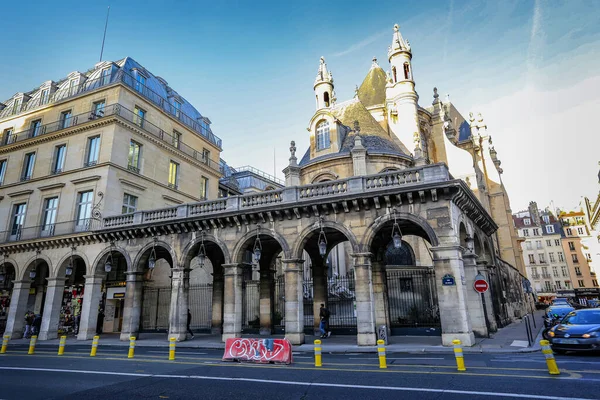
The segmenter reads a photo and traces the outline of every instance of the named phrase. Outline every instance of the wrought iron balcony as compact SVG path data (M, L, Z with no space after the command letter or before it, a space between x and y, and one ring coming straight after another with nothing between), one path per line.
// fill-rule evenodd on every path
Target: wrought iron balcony
M14 242L49 237L65 235L77 233L88 232L95 230L101 227L101 220L91 218L85 219L54 223L30 227L19 227L6 231L0 231L0 243Z

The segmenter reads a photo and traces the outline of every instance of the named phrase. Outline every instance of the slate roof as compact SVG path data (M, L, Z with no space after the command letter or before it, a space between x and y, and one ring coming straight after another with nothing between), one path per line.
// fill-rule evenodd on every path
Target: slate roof
M358 90L358 97L365 107L370 107L376 105L385 104L386 92L386 84L387 76L382 68L374 62L367 75Z

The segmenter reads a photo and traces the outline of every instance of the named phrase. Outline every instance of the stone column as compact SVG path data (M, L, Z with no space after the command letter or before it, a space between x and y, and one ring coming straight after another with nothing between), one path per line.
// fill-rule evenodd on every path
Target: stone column
M327 271L324 265L325 260L318 260L316 263L314 259L312 263L313 285L313 295L314 335L319 337L321 334L319 327L320 321L320 305L324 303L327 308L328 306Z
M84 275L85 281L84 293L81 311L79 331L77 337L78 340L90 340L96 335L99 304L102 298L102 290L101 288L104 275Z
M31 285L31 281L27 280L13 282L13 287L10 306L4 335L7 335L14 339L22 338L24 334L25 316L29 296L29 292Z
M357 314L357 344L360 346L369 346L376 345L375 308L372 276L371 257L371 253L356 253L351 255L354 259L355 281L356 310Z
M40 340L54 339L58 337L58 328L66 278L48 278L48 283L42 321L38 338Z
M283 260L285 277L285 338L289 340L291 344L298 345L303 344L305 340L304 327L303 290L303 266L304 260L298 259L291 259L287 260Z
M478 274L478 271L476 262L477 258L476 254L468 250L467 250L462 254L465 275L467 299L467 310L471 325L471 327L475 335L481 337L488 337L488 331L485 320L485 316L482 303L481 294L474 290L474 284L475 278Z
M189 304L189 269L181 268L174 268L171 270L172 274L172 286L169 317L169 339L175 337L177 341L185 341L187 336L187 320Z
M439 309L442 328L442 341L443 345L448 346L452 345L452 341L456 339L460 339L464 346L471 346L475 344L474 336L468 314L466 286L462 256L462 247L458 245L445 245L431 248L434 256L434 266L436 278L436 285L438 296ZM455 285L447 286L442 285L442 277L447 274L454 276L455 280Z
M143 272L126 272L127 279L126 286L126 291L124 304L122 328L120 340L124 341L128 341L131 336L138 337L140 325L142 301L143 277Z
M241 337L242 323L242 267L237 264L223 264L224 274L224 302L223 325L223 331L222 338L223 342L230 338L234 338Z
M259 297L259 319L260 323L259 334L262 336L267 336L272 334L272 307L273 303L272 298L272 280L274 271L270 270L260 270Z
M387 328L388 337L390 332L390 325L386 294L385 275L385 268L382 261L372 262L373 287L375 318L376 327L378 330L380 326L385 325Z
M41 314L43 310L42 309L42 305L44 298L45 292L44 294L45 285L41 284L38 284L36 288L35 301L33 310L34 314Z
M222 334L223 332L222 325L223 327L223 310L224 288L224 281L223 276L219 274L220 275L213 275L213 281L212 304L212 313L211 334Z

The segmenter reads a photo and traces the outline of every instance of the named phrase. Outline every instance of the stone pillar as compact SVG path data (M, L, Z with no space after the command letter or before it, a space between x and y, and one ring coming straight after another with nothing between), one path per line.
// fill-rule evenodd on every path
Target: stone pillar
M289 340L291 344L298 345L303 344L305 340L304 327L303 289L303 266L304 260L298 259L291 259L287 260L283 260L285 277L285 338Z
M223 324L223 310L224 288L224 280L222 274L214 274L213 277L212 307L211 334L222 334L223 332L222 328Z
M260 323L259 334L263 336L271 335L272 331L272 307L273 303L272 294L272 279L274 271L270 270L260 270L259 297L259 319Z
M320 305L323 304L328 308L327 272L324 265L325 260L318 260L317 262L313 259L312 267L313 281L313 295L314 335L319 337L321 334L319 327L320 321Z
M382 261L372 262L373 291L374 299L375 321L376 327L378 330L380 326L385 325L387 328L388 337L390 332L390 325L387 301L385 270L385 268Z
M143 277L143 272L126 272L127 279L126 286L126 291L124 304L122 328L120 338L123 341L128 341L131 336L138 337L140 325L142 301Z
M38 336L38 340L46 340L58 338L58 328L66 278L48 278L48 283L44 308L43 316L40 329Z
M4 334L9 336L13 339L23 338L24 333L24 328L25 322L24 318L27 310L27 304L29 296L29 292L31 285L31 281L27 280L21 281L13 281L14 286L12 291L11 302L7 319L7 322Z
M481 294L474 290L474 284L475 278L478 274L478 271L476 262L477 258L476 254L468 250L467 250L462 254L465 275L467 299L467 308L472 330L476 336L483 337L488 337L488 330L486 324L482 301Z
M462 247L458 245L448 245L430 248L434 255L434 266L436 278L436 286L438 297L439 308L442 331L442 343L446 346L451 346L453 340L459 339L464 346L471 346L475 344L474 336L468 314L466 286L462 256ZM455 280L455 285L446 286L442 285L442 277L447 274L454 276Z
M181 268L174 268L171 270L172 274L172 286L169 317L169 334L168 339L175 337L177 341L182 341L186 340L187 334L187 322L189 303L189 269Z
M354 259L355 286L357 321L357 344L360 346L372 346L376 344L375 310L371 261L371 253L356 253L351 255Z
M296 149L295 142L292 140L290 148L291 156L289 160L289 165L283 170L285 177L285 187L300 186L300 168L297 163L297 159L295 155Z
M494 309L492 297L492 291L491 284L492 286L490 269L486 261L477 262L478 271L485 276L488 283L489 287L488 291L484 293L485 303L485 311L487 312L488 324L488 333L496 332L498 329L494 313Z
M101 288L104 275L84 275L85 281L84 293L81 311L79 331L77 337L78 340L90 340L96 335L99 304L102 298L102 290Z
M41 284L40 284L36 286L36 288L35 301L33 310L34 314L42 314L42 306L44 299L45 292L44 294L45 285Z
M223 331L222 338L223 342L230 338L234 338L241 337L242 325L242 267L237 264L223 264L224 274L224 302L223 325Z

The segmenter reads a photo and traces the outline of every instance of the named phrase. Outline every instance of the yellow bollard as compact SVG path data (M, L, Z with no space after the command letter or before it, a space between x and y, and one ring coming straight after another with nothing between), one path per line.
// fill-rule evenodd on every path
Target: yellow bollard
M30 355L34 354L36 342L37 342L37 335L33 335L31 338L28 353Z
M459 371L466 371L464 360L463 353L460 340L453 340L455 359L456 357L457 369Z
M387 368L386 358L385 347L385 341L383 340L378 340L377 343L378 347L379 365L381 369L383 369Z
M315 367L321 367L322 365L321 352L321 341L319 340L315 340L314 342L315 362Z
M94 336L93 338L91 351L90 353L90 357L95 357L96 355L99 340L99 336Z
M540 344L542 347L542 353L544 354L548 368L549 374L554 375L559 375L560 371L558 367L552 351L550 347L550 342L547 340L540 340Z
M169 351L169 360L175 360L175 354L176 342L176 338L172 337L170 338Z
M130 338L130 343L128 355L128 358L134 358L134 351L136 338L132 336Z
M63 355L64 353L67 336L61 336L60 339L59 344L58 355Z
M5 354L6 352L7 346L10 339L10 336L8 335L6 335L3 337L2 346L0 350L0 354Z

